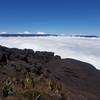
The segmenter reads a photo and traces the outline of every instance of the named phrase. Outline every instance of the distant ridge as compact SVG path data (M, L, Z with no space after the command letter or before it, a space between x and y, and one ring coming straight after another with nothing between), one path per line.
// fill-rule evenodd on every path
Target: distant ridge
M98 38L100 36L94 35L70 35L73 37L81 37L92 38Z
M0 34L0 37L19 37L17 36L23 37L27 37L40 36L59 36L56 34Z
M66 36L71 37L79 37L82 38L80 37L84 38L82 37L87 38L99 38L99 36L95 35L68 35L54 34L23 34L25 33L21 34L12 34L4 33L6 34L1 33L0 36L1 37L33 37L37 36L35 37L42 36L64 36L68 37Z

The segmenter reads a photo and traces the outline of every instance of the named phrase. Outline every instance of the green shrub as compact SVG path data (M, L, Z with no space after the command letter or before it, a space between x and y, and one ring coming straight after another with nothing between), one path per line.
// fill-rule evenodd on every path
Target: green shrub
M2 87L3 96L5 97L11 94L13 94L13 82L9 79L8 79L4 81L3 88Z

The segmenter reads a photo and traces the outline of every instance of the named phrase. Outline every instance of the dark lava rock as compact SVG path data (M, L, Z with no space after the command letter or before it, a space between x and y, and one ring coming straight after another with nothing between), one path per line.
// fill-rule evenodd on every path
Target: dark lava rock
M1 46L0 47L0 85L3 80L5 80L8 76L12 77L16 76L16 78L23 78L24 74L27 72L33 72L39 75L43 72L41 70L46 67L50 72L50 74L48 78L55 81L58 80L62 83L63 87L63 90L66 94L66 100L68 99L71 100L100 100L100 71L90 64L76 60L67 58L68 59L61 59L61 57L57 55L55 56L53 52L42 52L38 51L34 52L33 50L29 49L25 49L9 48ZM69 95L71 98L73 99L69 99ZM69 92L70 91L72 92Z
M46 63L50 61L50 60L54 58L54 53L52 52L44 52L36 51L34 55L34 58L40 60L42 60Z
M88 93L93 94L100 97L100 71L95 68L95 67L90 64L82 62L77 60L71 59L63 59L61 60L57 60L49 62L46 66L50 71L51 73L51 79L53 78L54 80L57 79L61 81L64 85L66 88L66 86L74 90L75 88L76 92L79 91L83 91Z

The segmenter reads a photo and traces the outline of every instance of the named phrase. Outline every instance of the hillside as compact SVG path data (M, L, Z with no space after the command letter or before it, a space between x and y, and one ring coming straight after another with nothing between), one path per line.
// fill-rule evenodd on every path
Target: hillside
M3 100L51 100L100 100L100 95L99 97L100 89L100 71L90 64L69 58L63 59L62 60L60 56L54 54L53 52L44 52L36 51L36 52L30 49L25 49L9 48L1 46L0 47L0 99Z

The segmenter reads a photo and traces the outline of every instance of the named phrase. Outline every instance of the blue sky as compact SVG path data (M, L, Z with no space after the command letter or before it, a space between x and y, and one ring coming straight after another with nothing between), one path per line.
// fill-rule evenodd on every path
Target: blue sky
M100 36L100 0L0 0L0 32L5 31L12 33L28 31L33 32L44 32L49 33L74 34L82 34L80 33L89 34L99 34Z

